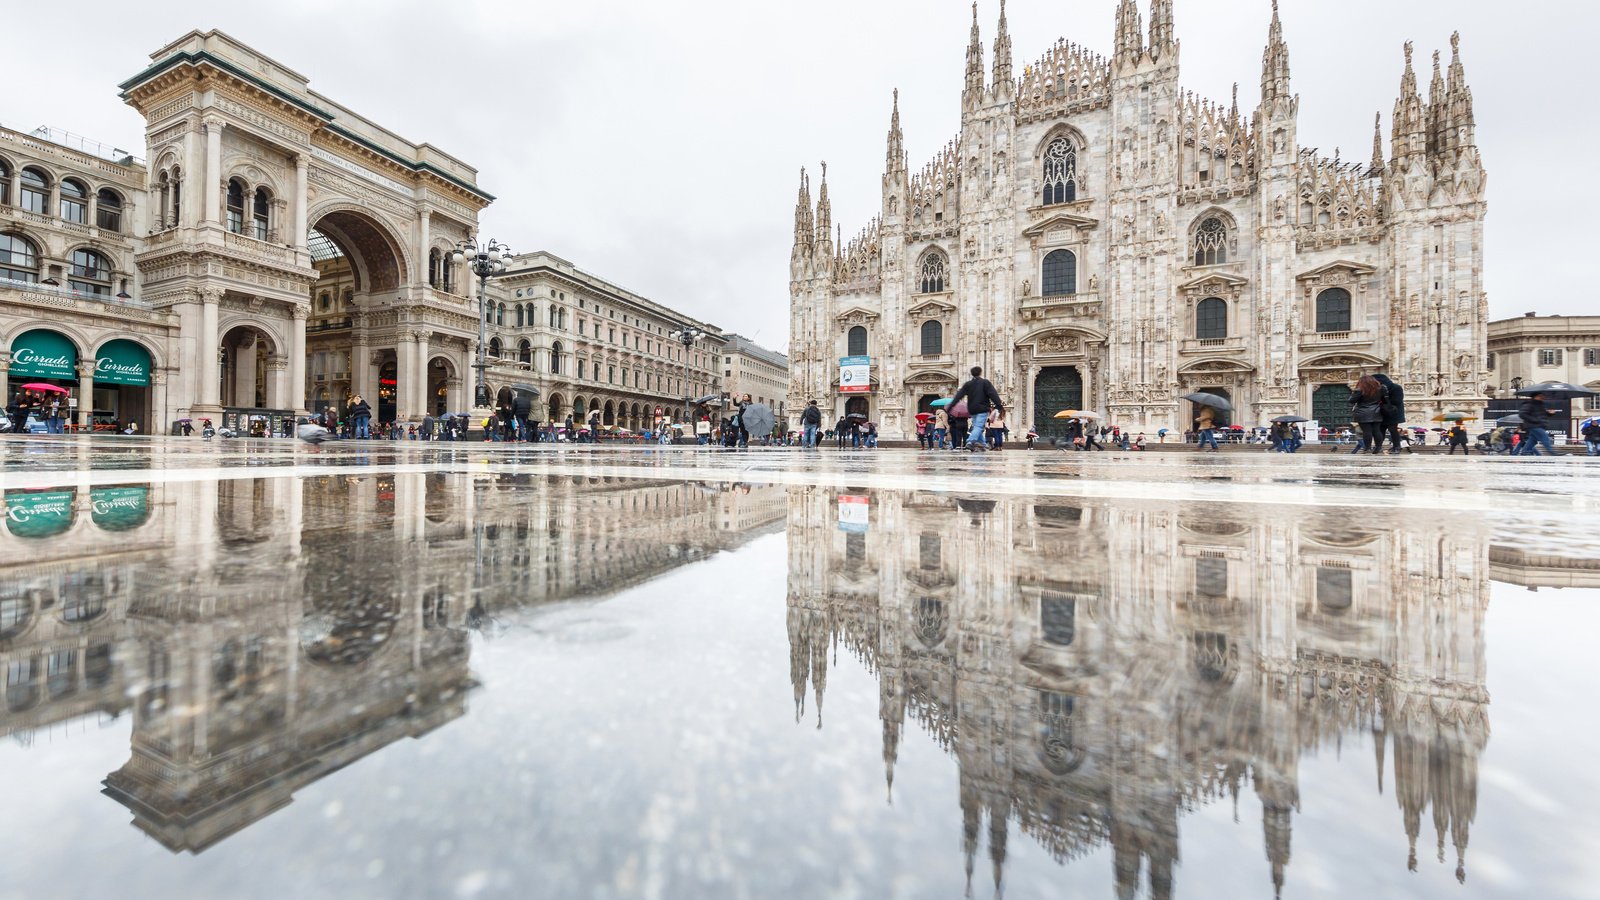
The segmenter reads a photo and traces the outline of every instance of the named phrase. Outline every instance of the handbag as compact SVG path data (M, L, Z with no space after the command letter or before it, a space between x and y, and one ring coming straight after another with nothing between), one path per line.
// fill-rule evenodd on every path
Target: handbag
M970 413L967 401L963 399L951 407L947 414L953 418L970 418Z

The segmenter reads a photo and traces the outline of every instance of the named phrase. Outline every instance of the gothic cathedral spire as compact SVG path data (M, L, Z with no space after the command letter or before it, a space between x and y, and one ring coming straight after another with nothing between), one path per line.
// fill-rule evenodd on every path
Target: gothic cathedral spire
M1381 129L1381 111L1375 114L1375 127L1369 176L1375 176L1381 174L1385 167Z
M1121 0L1116 16L1115 65L1136 65L1143 53L1142 20L1135 0Z
M1001 0L1000 13L994 47L993 76L992 90L996 100L1005 100L1010 98L1012 91L1012 49L1005 9L1005 0Z
M821 166L821 181L816 212L815 232L816 236L814 253L819 265L831 265L834 254L834 238L831 205L826 177L827 165L824 161Z
M983 55L977 13L977 1L973 0L973 18L967 54L965 86L963 93L963 109L975 109L981 104L984 88Z
M1413 44L1409 41L1404 45L1405 65L1400 91L1394 110L1392 125L1391 152L1394 159L1400 160L1425 154L1427 125L1413 65Z
M885 171L886 175L905 174L907 165L898 105L898 88L893 91L893 107L887 141L886 162Z
M794 220L794 243L791 256L792 276L798 280L804 274L805 262L811 259L814 233L808 180L804 167L800 172L800 183Z
M1460 153L1475 153L1475 122L1472 93L1466 81L1460 50L1460 32L1454 32L1451 37L1452 57L1449 70L1446 100L1448 107L1446 126L1451 131L1451 148Z
M1149 48L1152 58L1159 60L1163 54L1172 50L1175 43L1175 34L1173 14L1173 0L1152 0L1149 34Z
M1290 98L1290 65L1288 49L1284 38L1277 0L1272 1L1272 18L1267 46L1264 52L1261 90L1263 106Z

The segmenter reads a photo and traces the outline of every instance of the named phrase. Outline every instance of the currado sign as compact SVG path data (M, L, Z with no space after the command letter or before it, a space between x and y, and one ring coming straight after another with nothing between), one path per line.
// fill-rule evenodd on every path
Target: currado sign
M97 384L112 384L144 387L150 384L151 361L149 353L142 347L132 341L119 339L109 342L101 348L96 362L95 379Z
M12 378L19 377L76 380L77 349L69 340L57 332L41 329L35 329L22 334L12 341L10 374Z
M130 530L143 524L149 519L148 491L147 487L133 487L105 488L90 491L91 520L103 530L112 531Z
M63 492L29 493L25 492L9 493L5 496L7 528L16 536L27 538L43 538L57 535L67 530L73 522L75 493L68 491Z

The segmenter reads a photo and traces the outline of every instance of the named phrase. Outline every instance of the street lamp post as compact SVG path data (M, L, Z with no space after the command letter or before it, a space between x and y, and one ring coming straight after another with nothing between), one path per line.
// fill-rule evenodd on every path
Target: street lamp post
M683 381L684 399L683 420L691 431L688 436L692 442L697 439L694 430L696 426L692 419L690 407L692 398L691 385L688 375L689 360L693 345L699 339L706 336L706 332L696 327L686 325L671 333L670 337L683 345L685 354L683 360L685 376Z
M467 263L469 268L479 279L479 338L476 364L477 378L475 388L475 407L486 408L492 403L486 378L487 362L487 341L486 334L488 315L487 286L490 278L505 273L512 254L510 249L491 239L485 246L480 246L470 241L462 242L451 256L454 263Z

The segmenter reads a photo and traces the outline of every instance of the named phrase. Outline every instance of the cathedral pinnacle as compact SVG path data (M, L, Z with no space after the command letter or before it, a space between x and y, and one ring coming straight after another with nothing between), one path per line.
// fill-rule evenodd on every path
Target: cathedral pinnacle
M1001 0L997 34L994 45L993 80L992 88L997 98L1003 99L1009 97L1012 81L1012 50L1006 15L1005 0Z
M825 161L821 165L822 174L816 216L816 257L821 260L830 260L834 253L834 230L831 215L831 205L826 177L827 173L827 165Z
M1375 129L1373 143L1371 165L1369 175L1376 175L1382 172L1385 167L1381 129L1381 111L1375 114Z
M1263 57L1263 67L1261 91L1263 106L1272 101L1285 100L1290 97L1290 66L1288 49L1284 38L1277 0L1273 0L1268 42Z
M973 15L969 44L967 51L966 80L963 95L964 107L976 107L981 99L984 87L983 62L983 51L981 43L976 0L972 3Z
M1472 129L1475 124L1471 89L1467 84L1460 52L1460 32L1454 32L1451 38L1452 53L1447 92L1447 99L1451 126L1461 134L1461 143L1464 147L1473 145Z
M800 169L800 183L795 214L795 247L809 246L812 242L814 232L812 224L809 184L805 168Z
M1118 65L1127 64L1136 64L1143 53L1142 20L1135 0L1121 0L1116 16L1115 58Z
M904 174L906 167L906 159L903 141L898 104L898 88L893 91L893 106L887 142L886 163L885 174Z
M1425 152L1427 127L1413 63L1413 44L1409 41L1404 44L1405 66L1399 95L1395 106L1392 125L1391 148L1392 157L1398 160Z
M1152 58L1159 59L1163 52L1171 49L1174 41L1173 0L1152 0L1151 9L1151 19L1149 33L1149 45Z

